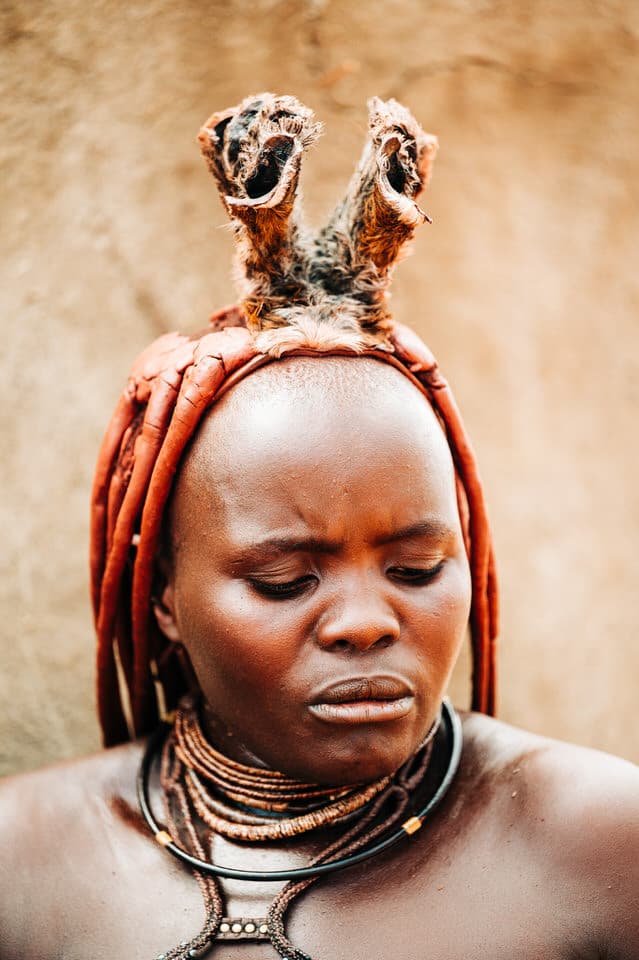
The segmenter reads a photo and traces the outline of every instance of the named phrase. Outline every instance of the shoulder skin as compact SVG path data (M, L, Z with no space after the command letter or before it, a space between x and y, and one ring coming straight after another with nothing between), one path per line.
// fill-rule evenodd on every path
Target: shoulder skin
M593 956L619 960L636 960L639 956L639 767L612 755L531 734L475 713L464 717L466 768L462 773L468 794L489 784L486 794L501 833L512 831L526 856L539 863L539 874L545 878L556 907L571 915L574 927L583 930L583 941L593 945Z

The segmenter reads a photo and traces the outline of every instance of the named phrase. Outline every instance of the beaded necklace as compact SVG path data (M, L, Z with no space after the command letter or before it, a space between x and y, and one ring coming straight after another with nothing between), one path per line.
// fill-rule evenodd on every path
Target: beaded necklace
M150 739L138 774L138 798L143 815L157 842L176 858L190 865L202 893L206 916L203 927L194 938L161 955L155 960L188 960L206 956L217 941L270 941L282 960L313 960L286 937L283 916L293 900L324 874L346 868L388 850L403 837L413 835L444 798L458 768L462 745L461 722L449 701L443 702L441 717L434 725L415 755L394 774L369 784L344 787L327 787L295 781L278 772L249 767L223 756L205 740L195 703L187 699L176 712L173 724L164 723ZM246 841L285 839L326 826L343 827L343 832L306 867L283 870L254 872L216 865L206 859L205 846L211 833ZM219 877L258 881L287 881L263 918L231 918L225 916ZM148 780L154 759L161 752L160 781L163 791L166 828L159 826L151 810L148 795ZM435 747L446 756L442 777L427 798L416 800ZM305 803L307 813L299 813Z

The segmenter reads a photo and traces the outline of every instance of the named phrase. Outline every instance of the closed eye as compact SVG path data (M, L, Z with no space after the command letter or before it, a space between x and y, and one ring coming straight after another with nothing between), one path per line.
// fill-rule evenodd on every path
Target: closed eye
M395 580L401 583L413 586L419 586L424 585L433 580L442 569L444 564L444 560L442 560L433 567L429 568L395 567L389 569L388 574Z
M304 576L288 582L274 582L252 578L249 581L256 592L268 598L282 600L295 598L299 596L314 583L316 582L316 577L311 575Z

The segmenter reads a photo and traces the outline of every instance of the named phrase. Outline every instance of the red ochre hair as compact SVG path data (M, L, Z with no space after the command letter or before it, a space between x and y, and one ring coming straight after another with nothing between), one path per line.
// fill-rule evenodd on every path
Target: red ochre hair
M495 713L496 675L497 591L491 536L476 461L450 389L429 350L411 330L391 320L385 296L394 264L419 223L428 218L414 201L428 180L438 141L422 130L407 110L395 102L370 101L369 140L345 198L326 227L314 236L304 228L300 215L297 188L302 153L320 133L310 111L292 98L263 94L210 118L200 133L200 143L237 233L241 304L214 314L205 333L194 337L173 333L160 337L136 361L106 433L98 460L92 495L91 536L91 588L97 639L98 712L106 746L148 733L188 688L178 649L159 630L152 609L152 590L165 513L181 458L205 413L223 393L258 367L291 356L372 356L396 367L424 393L440 420L455 464L458 503L472 580L470 627L473 664L472 709L491 714Z

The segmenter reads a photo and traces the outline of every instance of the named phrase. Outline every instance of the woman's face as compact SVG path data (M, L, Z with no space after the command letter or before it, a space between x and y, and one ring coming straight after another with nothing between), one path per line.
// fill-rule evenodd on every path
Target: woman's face
M400 372L371 358L295 358L262 368L232 389L208 415L178 477L172 509L172 555L166 588L155 611L164 633L185 645L205 699L210 737L235 758L265 764L300 779L335 784L365 781L393 772L413 753L436 717L465 632L470 606L470 579L457 510L452 462L444 436L426 399Z

